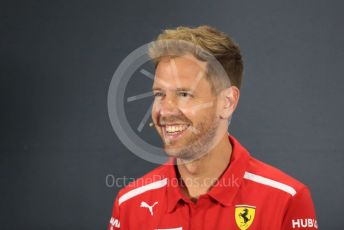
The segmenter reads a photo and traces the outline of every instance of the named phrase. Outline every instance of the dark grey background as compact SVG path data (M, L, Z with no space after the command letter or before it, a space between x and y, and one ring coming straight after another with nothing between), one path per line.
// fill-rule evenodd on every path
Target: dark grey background
M308 185L311 189L321 229L343 229L344 159L343 135L344 35L343 23L344 18L342 1L266 1L120 1L116 0L98 1L35 1L31 0L11 1L1 1L0 10L1 109L0 202L0 229L105 229L112 210L113 200L119 188L106 186L106 175L138 177L157 166L138 158L127 150L119 141L111 127L107 111L107 92L113 73L122 60L134 49L153 39L163 28L181 25L194 26L208 23L230 34L241 46L245 61L245 75L240 104L231 126L231 131L254 156L283 170ZM150 82L146 81L145 87L149 87Z

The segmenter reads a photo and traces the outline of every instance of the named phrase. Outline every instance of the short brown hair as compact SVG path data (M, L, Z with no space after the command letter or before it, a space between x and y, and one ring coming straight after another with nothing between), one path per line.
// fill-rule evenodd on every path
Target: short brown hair
M174 29L166 29L157 37L156 42L173 40L178 41L184 41L188 43L191 43L205 51L215 58L222 66L230 80L230 84L240 88L243 75L243 62L239 46L226 34L212 27L205 25L193 28L181 26ZM171 56L161 49L161 47L157 48L157 46L151 46L148 53L155 63L157 65L161 57L167 56ZM202 57L196 53L189 50L180 51L180 50L175 52L177 56L190 52L197 58L204 61ZM180 47L177 49L184 49Z

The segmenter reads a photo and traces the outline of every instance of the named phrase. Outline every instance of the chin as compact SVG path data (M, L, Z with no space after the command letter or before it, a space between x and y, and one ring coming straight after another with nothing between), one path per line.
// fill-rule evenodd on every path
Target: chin
M165 145L164 150L167 155L167 156L172 157L179 157L179 156L181 153L180 149L178 149L171 147L166 147Z
M184 151L182 149L173 147L169 146L171 147L166 147L165 145L164 150L167 155L167 156L171 157L175 157L177 158L182 157Z
M179 148L165 147L164 149L167 156L172 157L178 158L183 160L190 161L197 159L199 154L195 152L188 148Z

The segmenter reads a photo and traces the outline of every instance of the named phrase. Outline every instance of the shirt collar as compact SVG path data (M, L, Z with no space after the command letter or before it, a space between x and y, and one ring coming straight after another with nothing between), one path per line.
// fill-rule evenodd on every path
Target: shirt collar
M170 158L168 162L167 161L168 173L169 181L167 185L167 194L168 212L172 212L180 201L183 200L188 203L188 198L183 194L182 193L179 187L179 179L177 176L175 162L175 158Z
M210 190L207 194L218 202L225 206L230 206L240 186L245 172L247 167L249 158L250 156L248 152L234 137L229 135L229 139L232 145L232 153L229 165L225 171L214 186ZM168 207L168 212L172 212L180 201L183 200L186 202L190 202L190 200L180 191L178 178L176 174L176 169L173 163L174 163L175 158L170 158L166 165L169 169L169 181L167 189Z

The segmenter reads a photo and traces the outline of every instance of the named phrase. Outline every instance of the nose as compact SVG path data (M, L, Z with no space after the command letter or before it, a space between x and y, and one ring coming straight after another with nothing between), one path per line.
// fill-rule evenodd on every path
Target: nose
M157 102L157 108L159 113L162 117L167 116L174 115L178 114L178 105L176 100L174 97L166 95L166 96Z

